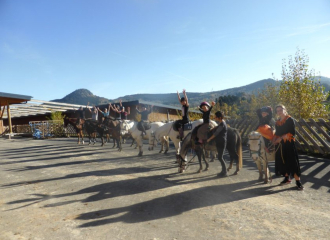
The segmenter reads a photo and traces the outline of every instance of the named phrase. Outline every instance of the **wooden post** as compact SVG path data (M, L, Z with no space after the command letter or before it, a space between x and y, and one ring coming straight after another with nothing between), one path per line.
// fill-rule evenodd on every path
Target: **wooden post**
M12 126L11 119L10 110L9 101L7 101L7 113L9 128L9 139L11 139L12 130Z

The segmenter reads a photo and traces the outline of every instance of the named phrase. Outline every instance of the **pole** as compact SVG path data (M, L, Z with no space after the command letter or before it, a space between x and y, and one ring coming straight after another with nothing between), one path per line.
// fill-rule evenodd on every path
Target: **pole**
M7 114L8 118L9 130L9 139L11 139L12 129L12 125L10 112L10 108L9 101L7 101Z

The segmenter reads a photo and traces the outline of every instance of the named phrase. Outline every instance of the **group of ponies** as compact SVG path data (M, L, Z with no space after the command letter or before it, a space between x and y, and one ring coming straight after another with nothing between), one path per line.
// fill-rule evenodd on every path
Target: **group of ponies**
M74 128L78 136L78 144L84 144L84 131L86 132L89 138L89 144L94 143L95 145L96 139L97 134L98 134L102 142L101 146L104 146L105 142L103 138L111 135L114 143L113 148L117 145L118 151L122 151L122 137L120 133L120 121L115 119L107 118L106 117L102 124L97 121L89 119L80 119L80 121L76 118L64 118L64 125L67 129L68 125L70 125Z
M67 118L63 120L66 128L69 123L74 127L78 135L78 144L84 143L83 136L83 131L87 132L89 139L89 145L95 137L97 132L102 141L102 147L104 144L104 136L108 134L112 136L115 148L117 142L118 151L122 151L122 136L130 135L133 140L132 145L135 141L138 152L138 156L143 156L143 141L148 140L149 145L148 150L153 150L158 143L162 146L160 152L168 153L169 147L169 141L171 140L175 148L176 158L178 165L178 172L181 173L185 172L190 162L187 158L188 152L192 149L198 158L200 167L198 172L202 172L202 159L206 166L204 170L208 170L209 164L205 157L207 151L217 153L216 139L208 143L198 144L194 144L194 140L192 136L192 130L203 123L202 119L190 122L183 132L183 139L181 139L175 121L166 123L160 122L154 122L150 123L145 128L146 134L143 135L138 122L130 120L115 120L107 117L102 124L96 121L88 119L81 119L79 124L76 118ZM253 131L248 135L249 139L248 143L251 157L256 164L259 172L259 180L264 180L264 183L271 182L271 176L269 172L268 163L275 160L275 152L270 152L266 151L265 142L262 136L259 132ZM232 169L234 161L236 162L236 169L233 175L236 175L242 167L242 140L239 131L234 128L228 127L227 136L227 142L226 149L229 153L230 161L228 169L223 159L219 159L222 169L220 176L227 176L227 172ZM211 121L212 125L218 125L213 121ZM216 129L214 127L209 134Z

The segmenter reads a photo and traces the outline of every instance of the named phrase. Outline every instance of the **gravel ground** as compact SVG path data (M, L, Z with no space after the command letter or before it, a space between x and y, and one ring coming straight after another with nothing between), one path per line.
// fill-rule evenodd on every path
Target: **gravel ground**
M122 153L112 148L112 143L100 148L100 142L93 146L76 144L76 139L61 139L35 140L24 138L16 138L12 140L0 138L0 185L1 189L0 208L0 239L46 239L126 239L171 239L319 239L329 239L330 231L330 159L301 156L302 180L305 187L305 191L297 191L294 183L284 186L278 186L282 178L274 178L270 185L257 181L258 175L256 166L250 158L248 150L244 150L243 170L237 176L231 175L226 178L219 178L215 175L221 171L219 161L211 162L209 171L196 173L199 167L195 160L184 174L178 174L173 148L166 154L158 154L159 148L149 152L145 144L143 157L137 157L137 150L124 143ZM273 173L274 167L272 163L270 167Z

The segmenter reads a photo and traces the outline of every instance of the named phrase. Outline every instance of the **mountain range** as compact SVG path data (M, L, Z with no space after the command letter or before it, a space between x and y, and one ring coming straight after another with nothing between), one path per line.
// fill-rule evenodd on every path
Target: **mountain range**
M100 97L95 95L87 89L78 89L61 99L56 99L51 101L58 102L69 103L81 105L86 105L89 101L89 105L98 105L105 104L111 102L118 102L120 98L123 102L128 101L140 100L145 101L174 106L178 105L177 93L155 94L137 94L127 95L114 99L109 99L104 97ZM240 87L232 88L223 90L208 92L201 93L195 92L187 92L189 102L191 106L197 106L200 102L205 101L213 101L220 96L230 95L234 95L251 94L255 92L264 88L265 84L273 84L279 82L272 79L265 79ZM330 78L324 77L320 77L320 83L324 86L326 91L330 91Z

